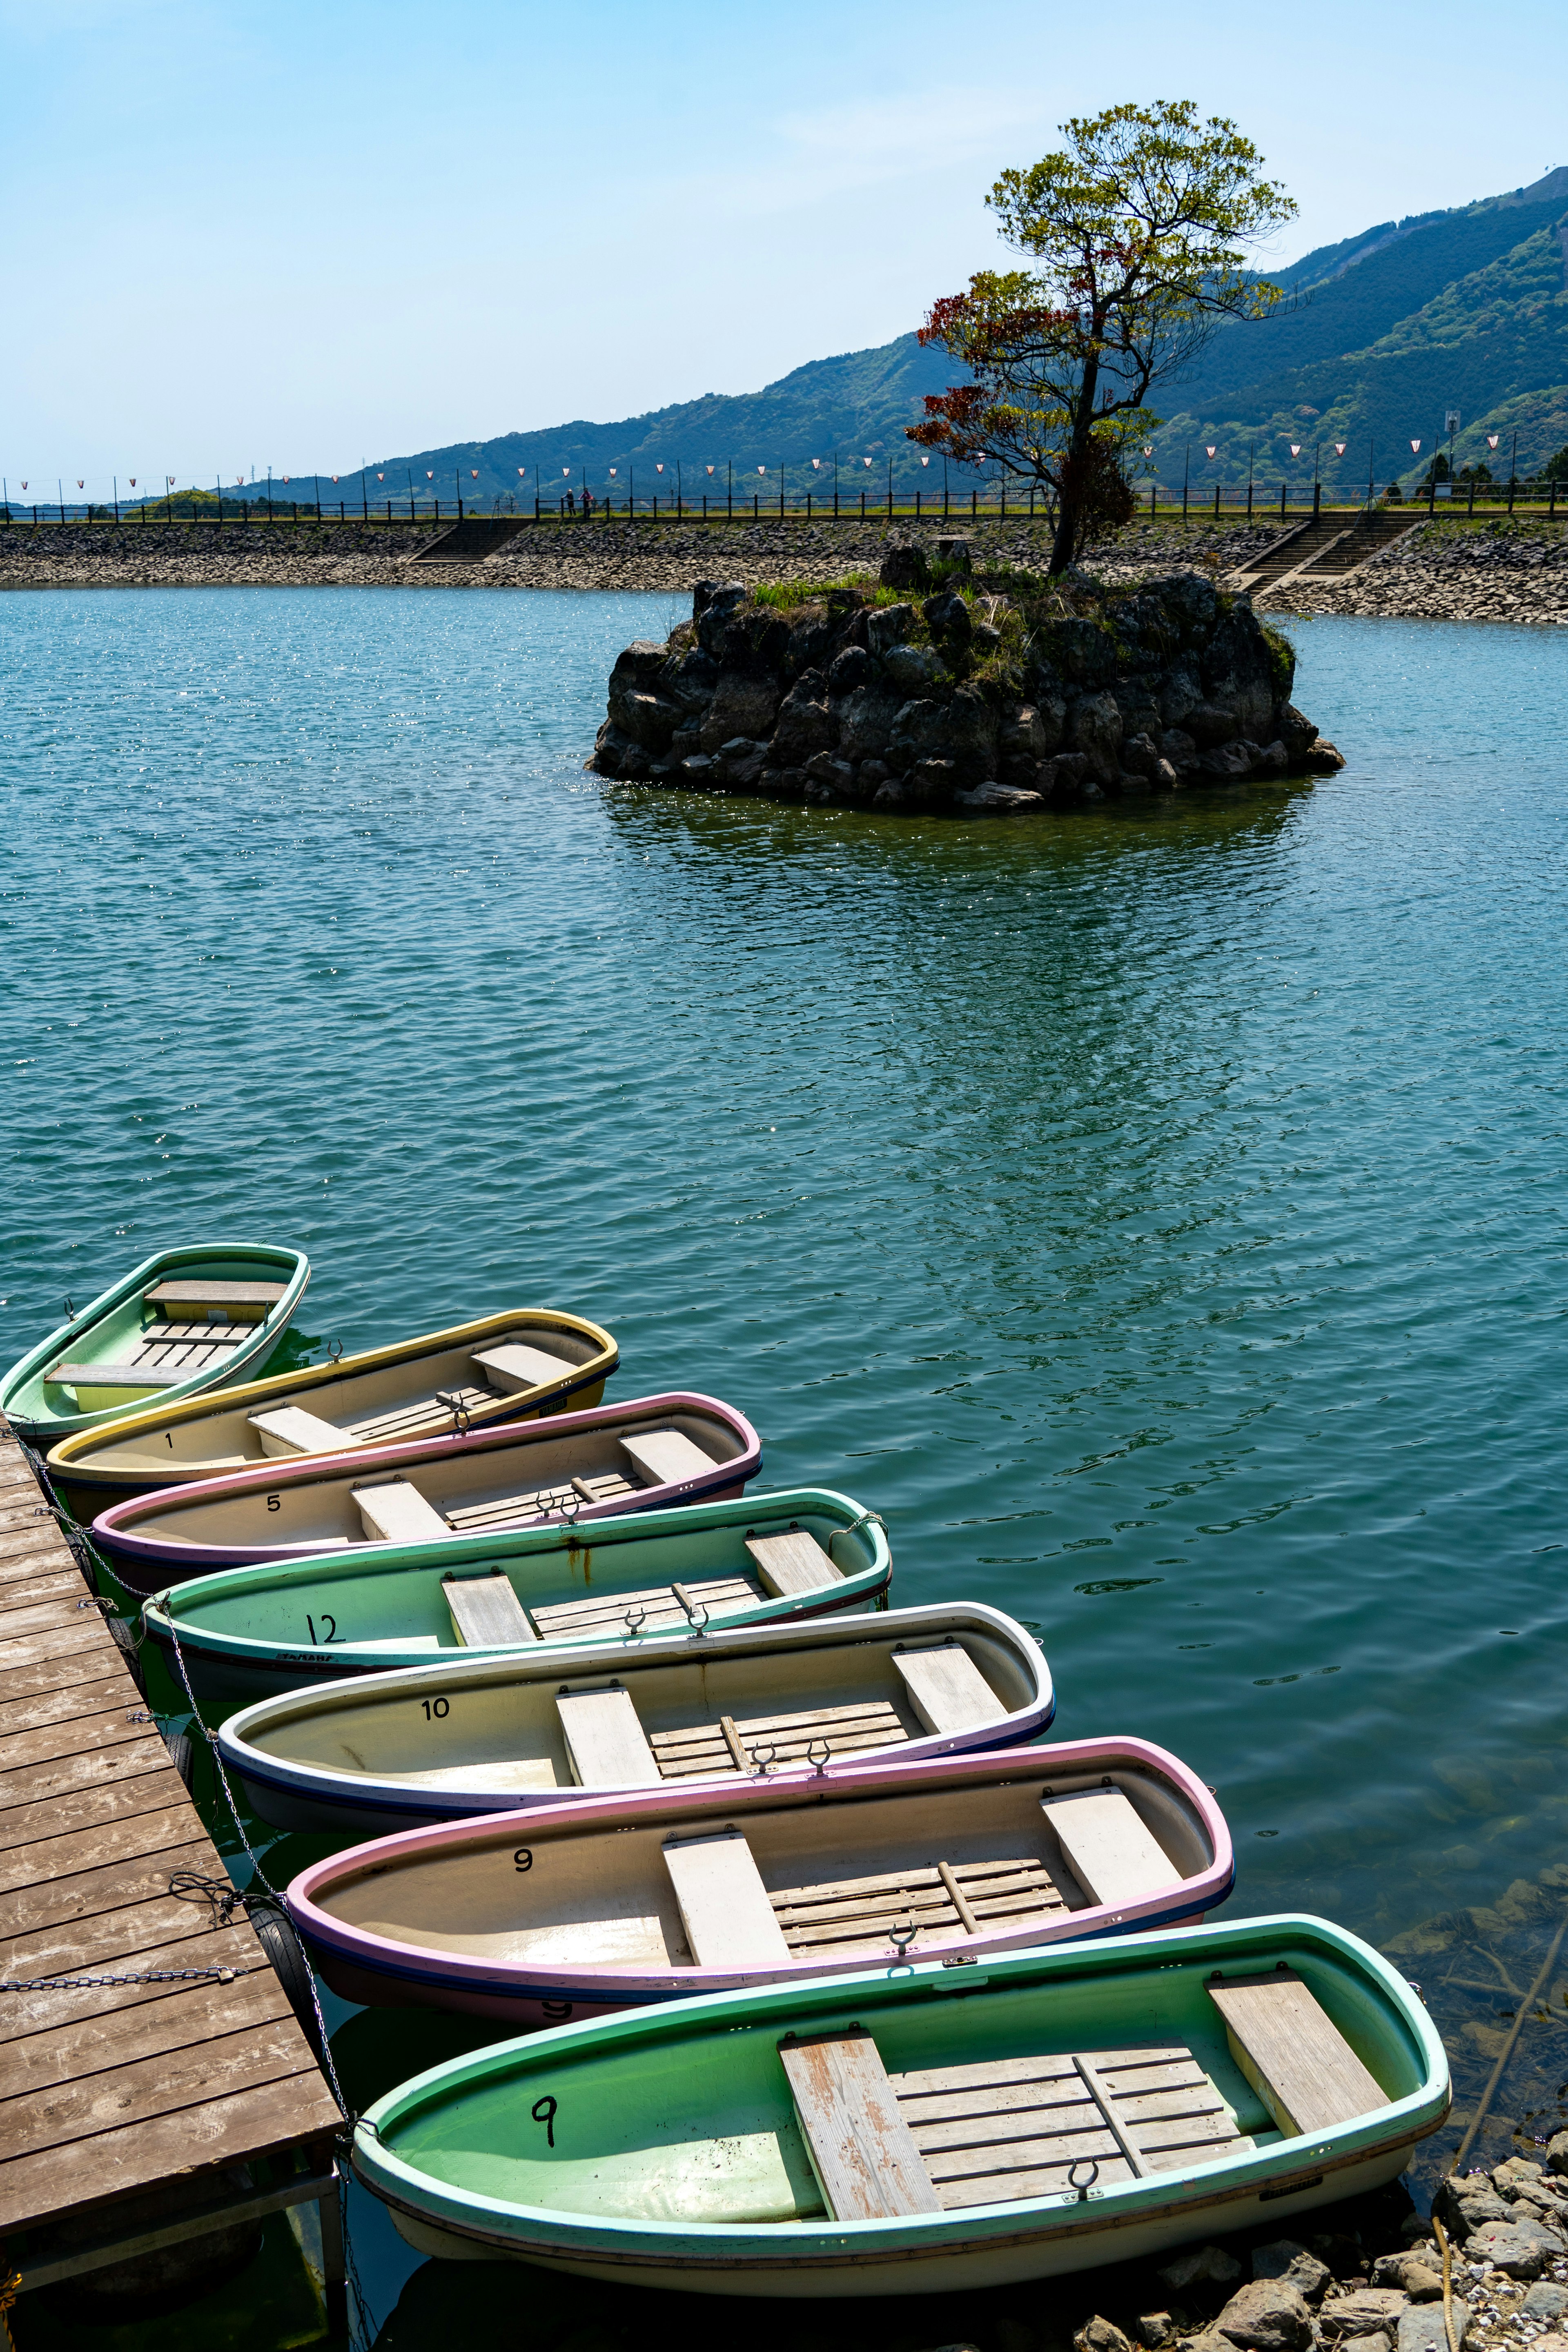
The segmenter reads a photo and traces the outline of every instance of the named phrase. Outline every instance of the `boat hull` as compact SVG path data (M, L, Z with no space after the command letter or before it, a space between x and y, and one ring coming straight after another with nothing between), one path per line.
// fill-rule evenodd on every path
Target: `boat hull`
M163 1403L129 1412L104 1434L91 1429L61 1439L51 1447L45 1464L55 1493L84 1525L102 1511L139 1496L204 1480L265 1458L260 1440L249 1425L249 1415L284 1403L301 1403L330 1419L384 1410L395 1402L430 1396L463 1373L464 1360L479 1349L502 1342L519 1329L573 1357L557 1379L468 1406L470 1425L477 1430L599 1405L606 1381L618 1366L618 1346L611 1333L587 1319L551 1309L515 1309L295 1371L231 1385L217 1399L203 1396L172 1408Z
M204 1396L259 1374L283 1339L310 1277L305 1255L268 1244L188 1244L149 1258L29 1351L0 1379L0 1411L18 1435L45 1448L71 1434L106 1428L145 1406L153 1395L164 1408ZM188 1282L204 1277L281 1286L281 1294L254 1323L227 1321L241 1333L231 1348L183 1380L136 1380L131 1359L141 1329L143 1294L157 1284ZM63 1383L46 1377L57 1365L100 1374Z
M504 2236L444 2228L376 2187L402 2239L421 2254L453 2262L513 2260L615 2285L713 2295L803 2300L945 2294L994 2288L1145 2260L1206 2239L1264 2227L1279 2232L1291 2219L1384 2186L1405 2171L1418 2142L1397 2136L1386 2147L1323 2167L1308 2186L1293 2191L1286 2185L1197 2194L1138 2224L1104 2220L1063 2226L1044 2222L1004 2235L977 2230L931 2252L879 2252L856 2245L823 2254L746 2258L681 2251L665 2255L603 2251L588 2254L540 2234L524 2252Z
M717 1717L740 1718L774 1780L813 1751L821 1725L832 1721L835 1738L822 1742L828 1771L873 1758L899 1767L941 1756L1008 1748L1037 1738L1049 1725L1056 1703L1046 1657L1022 1625L982 1603L932 1605L707 1636L697 1657L689 1642L654 1641L639 1651L617 1644L613 1673L673 1769L693 1769L677 1750L694 1742L722 1750ZM355 1679L266 1702L228 1718L216 1735L220 1755L256 1813L273 1826L354 1842L482 1815L614 1794L647 1798L646 1783L578 1783L555 1704L561 1681L587 1673L604 1678L605 1654L586 1649L552 1653L547 1664L471 1661ZM957 1644L990 1689L996 1709L989 1719L936 1730L923 1725L892 1660L905 1649ZM717 1769L704 1752L699 1772L678 1784L731 1796L747 1791L754 1770ZM856 1731L821 1712L847 1704L866 1711ZM779 1754L780 1711L805 1706L783 1754ZM902 1744L889 1745L889 1717L897 1712ZM751 1733L748 1709L770 1728Z
M562 1486L578 1460L585 1470L615 1464L622 1436L666 1424L681 1425L709 1457L707 1470L594 1503L572 1489L573 1510L519 1508L509 1517L497 1516L485 1531L493 1536L512 1528L571 1525L740 1496L762 1467L761 1440L743 1414L716 1400L690 1392L669 1393L469 1433L282 1460L129 1500L100 1513L91 1525L91 1538L125 1591L139 1601L196 1577L274 1561L317 1558L326 1549L383 1550L356 1517L353 1490L388 1480L408 1484L431 1505L474 1503L489 1487Z
M411 2245L446 2260L515 2259L626 2285L771 2299L952 2293L1125 2264L1211 2235L1288 2226L1295 2218L1392 2180L1447 2114L1451 2093L1442 2044L1413 1989L1371 1948L1325 1921L1289 1916L1019 1953L955 1978L927 1963L686 2002L495 2045L414 2077L372 2106L355 2134L353 2166ZM875 2196L869 2219L834 2219L784 2052L845 2034L870 2043L885 2095L897 2095L920 2141L889 2160L929 2168L935 2199ZM1273 2123L1267 2074L1247 2073L1215 1988L1268 1985L1280 1974L1308 1990L1366 2089L1306 2134ZM1154 2107L1152 2115L1215 2116L1176 2135L1150 2122L1124 2126L1167 2153L1154 2165L1099 2160L1070 2165L1072 2131L1092 2145L1098 2125L1029 2118L1008 2082L1066 2079L1109 2114L1104 2069L1179 2059L1211 2102ZM962 2137L919 2116L921 2099L976 2096L988 2076L998 2095L964 2107ZM1055 2063L1031 2078L1013 2072L1033 2053ZM889 2147L873 2107L865 2147Z
M700 1965L662 1957L682 1930L672 1904L660 1901L658 1856L668 1838L691 1840L738 1828L774 1879L819 1882L829 1874L859 1884L943 1833L953 1859L994 1849L1000 1825L1047 1843L1038 1796L1112 1784L1145 1796L1176 1859L1163 1885L1112 1904L1079 1897L1079 1907L966 1927L958 1919L919 1931L918 1956L967 1968L1010 1951L1194 1924L1228 1895L1235 1873L1228 1827L1208 1791L1179 1759L1142 1740L1110 1738L894 1764L859 1759L817 1772L799 1769L730 1787L629 1789L377 1840L307 1867L288 1889L289 1913L320 1975L342 1998L370 2005L424 2005L493 2020L521 2031L653 2004L812 1978L858 1978L878 1948L863 1937L837 1954L796 1948L778 1964ZM459 1922L466 1947L505 1920L497 1942L519 1948L531 1914L538 1923L534 1950L516 1957L439 1947L447 1921ZM655 1963L620 1958L593 1967L585 1949L596 1933L613 1948L626 1934L666 1940ZM565 1927L553 1925L556 1887L566 1889ZM897 1946L884 1931L879 1949L891 1956ZM1060 1853L1051 1855L1051 1877L1062 1875ZM368 1901L372 1924L352 1916Z
M477 1575L501 1565L525 1609L597 1597L616 1612L640 1591L682 1580L697 1602L716 1580L731 1587L751 1564L743 1545L747 1531L793 1520L832 1549L839 1578L816 1591L714 1603L706 1621L714 1632L879 1606L891 1579L891 1557L880 1519L847 1497L826 1489L790 1490L598 1521L582 1534L553 1528L525 1529L505 1538L451 1538L430 1545L367 1547L361 1557L271 1563L192 1580L142 1606L142 1622L177 1691L187 1688L203 1711L229 1711L264 1697L349 1676L431 1665L442 1655L542 1655L542 1643L504 1644L487 1652L465 1651L455 1637L440 1589L445 1574ZM638 1638L628 1614L616 1614L600 1630L553 1633L548 1645L576 1648L586 1639L606 1658L616 1641ZM703 1638L678 1608L667 1619L641 1623L649 1641L671 1633Z

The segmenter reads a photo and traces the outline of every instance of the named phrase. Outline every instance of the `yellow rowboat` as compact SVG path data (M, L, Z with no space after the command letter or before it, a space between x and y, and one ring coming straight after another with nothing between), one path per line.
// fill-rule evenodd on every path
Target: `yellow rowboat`
M282 1340L310 1279L309 1260L298 1250L257 1244L188 1244L151 1256L79 1312L66 1301L68 1320L27 1351L0 1380L0 1411L20 1436L44 1446L75 1433L92 1433L155 1401L164 1414L192 1398L202 1412L208 1392L260 1371Z
M608 1331L584 1318L526 1307L477 1320L172 1406L165 1401L117 1419L111 1429L90 1427L51 1447L46 1464L56 1493L84 1524L121 1501L278 1460L392 1444L595 1406L619 1361L617 1343Z

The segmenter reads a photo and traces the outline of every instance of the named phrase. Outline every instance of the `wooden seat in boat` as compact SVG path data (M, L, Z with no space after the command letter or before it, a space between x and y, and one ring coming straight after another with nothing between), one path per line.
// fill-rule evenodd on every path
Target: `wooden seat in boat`
M810 1532L796 1528L776 1535L745 1538L745 1549L752 1559L768 1591L779 1598L825 1588L842 1579L842 1573Z
M505 1572L498 1567L480 1576L460 1577L448 1573L442 1578L442 1588L458 1640L466 1647L479 1648L533 1643L537 1636Z
M352 1488L352 1495L368 1536L374 1540L401 1543L420 1543L452 1534L447 1522L408 1480L394 1478L382 1483Z
M680 1431L670 1429L636 1432L620 1437L621 1447L647 1481L653 1485L674 1484L713 1472L715 1460Z
M791 1952L816 1958L860 1948L888 1948L893 1928L915 1927L908 1948L917 1952L923 1937L951 1941L957 1934L979 1935L1062 1916L1068 1906L1037 1858L1026 1858L952 1864L942 1860L862 1878L774 1890L770 1901Z
M176 1310L172 1319L190 1321L207 1317L214 1308L230 1319L248 1324L262 1321L285 1297L287 1285L266 1282L180 1278L160 1282L142 1293L143 1304L155 1307Z
M907 1743L910 1736L890 1702L873 1700L752 1718L719 1717L718 1721L649 1734L650 1745L662 1778L676 1779L733 1769L755 1770L761 1763L782 1765L823 1756L863 1753Z
M286 1403L248 1416L248 1426L258 1433L265 1454L275 1457L310 1454L339 1449L354 1442L345 1431L300 1407Z
M1220 2090L1186 2047L1165 2044L1005 2059L893 2074L889 2083L943 2209L1041 2197L1083 2185L1106 2185L1252 2151Z
M994 1721L1006 1711L962 1644L953 1640L938 1646L916 1650L894 1649L891 1661L905 1684L912 1706L927 1731L936 1734L952 1733Z
M572 1361L526 1343L510 1341L474 1353L471 1360L481 1368L481 1373L500 1393L515 1393L559 1381L562 1376L577 1369Z
M1118 1789L1101 1789L1042 1800L1042 1809L1058 1837L1067 1863L1093 1903L1108 1905L1126 1903L1178 1881L1182 1874L1156 1841L1126 1795Z
M710 1614L723 1614L763 1601L766 1597L756 1580L746 1575L710 1579L690 1586L671 1584L628 1592L590 1596L580 1600L535 1607L531 1613L541 1639L551 1642L639 1632L668 1631L690 1624L694 1610L704 1609Z
M616 1471L584 1478L574 1475L566 1482L479 1504L453 1507L447 1514L451 1528L465 1534L506 1527L544 1515L560 1514L570 1515L582 1505L615 1501L638 1491Z
M784 2040L778 2049L815 2173L830 2216L839 2221L887 2219L942 2210L941 2201L870 2032L858 2028Z
M728 1829L717 1833L666 1842L662 1849L693 1959L700 1967L729 1969L786 1964L791 1955L746 1839L739 1830Z
M555 1700L574 1778L583 1787L647 1786L659 1782L659 1769L628 1690L616 1686L600 1690L563 1692Z
M1212 1979L1206 1990L1224 2021L1232 2055L1287 2137L1316 2133L1350 2121L1386 2104L1387 2095L1355 2053L1303 1980L1293 1972L1279 1969L1264 1978Z
M101 1364L61 1362L49 1369L45 1377L47 1381L73 1387L133 1387L151 1389L174 1386L187 1376L186 1370L163 1370L136 1363L105 1363Z
M427 1397L344 1426L344 1441L369 1444L390 1444L424 1435L451 1433L456 1421L452 1405ZM471 1412L494 1405L494 1393L489 1390L455 1382L442 1393L456 1400L458 1405Z
M1106 2186L1253 2150L1220 2091L1186 2047L1170 2044L1015 2057L889 2074L869 2032L853 2029L781 2042L779 2052L819 2185L832 2219L848 2221L1034 2199L1096 2185Z

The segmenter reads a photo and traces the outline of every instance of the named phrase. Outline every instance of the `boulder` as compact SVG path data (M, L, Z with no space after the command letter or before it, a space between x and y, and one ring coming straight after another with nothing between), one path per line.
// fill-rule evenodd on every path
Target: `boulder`
M724 741L738 734L752 738L771 734L783 698L778 679L734 670L721 672L700 731L703 750L717 751Z
M1179 776L1184 777L1197 772L1199 756L1196 745L1192 737L1183 729L1170 728L1163 732L1159 744L1161 754L1173 768Z
M1254 2280L1280 2279L1296 2289L1310 2305L1318 2303L1329 2285L1332 2274L1328 2265L1297 2242L1284 2238L1254 2249L1251 2259Z
M807 672L794 684L779 707L773 739L775 756L787 764L805 764L815 753L831 748L838 739L838 728L827 706L826 678L818 672Z
M1282 740L1277 739L1264 746L1260 751L1253 772L1255 778L1261 780L1276 780L1284 778L1289 772L1290 762L1287 748Z
M890 740L902 707L900 698L879 683L856 690L839 710L838 740L845 757L853 760L881 757Z
M831 751L823 751L803 763L807 800L837 800L850 797L854 789L855 772L848 763L835 757Z
M1279 713L1279 732L1292 758L1301 758L1317 740L1319 730L1294 705L1287 702ZM1568 2142L1568 2133L1562 2137Z
M1229 2299L1215 2322L1215 2332L1242 2352L1307 2352L1313 2340L1311 2312L1302 2293L1282 2277L1256 2277Z
M1551 2253L1561 2250L1561 2242L1534 2223L1489 2221L1472 2233L1466 2249L1467 2258L1473 2262L1489 2262L1515 2280L1533 2280L1538 2278Z
M1119 755L1122 736L1122 718L1113 697L1106 692L1081 695L1068 709L1068 740L1071 747L1084 755L1095 778L1104 784L1115 781L1120 766Z
M723 656L727 630L731 617L746 602L748 591L742 583L704 583L694 593L694 611L700 645L717 661ZM709 593L703 597L702 587Z
M945 709L943 727L943 751L960 771L962 780L970 786L994 773L998 743L998 723L995 710L978 688L968 685L959 688Z
M1413 2250L1378 2257L1373 2263L1370 2280L1373 2287L1398 2288L1413 2301L1426 2301L1442 2293L1440 2266L1435 2273L1429 2260Z
M1409 2304L1403 2291L1392 2288L1357 2287L1322 2303L1318 2313L1318 2326L1325 2341L1337 2344L1340 2339L1380 2332L1390 2333L1396 2328Z
M1158 743L1145 731L1125 737L1120 748L1120 756L1123 771L1150 781L1161 759Z
M682 780L695 789L709 789L716 782L721 781L718 773L718 761L712 757L700 753L683 758L680 763Z
M689 713L705 709L718 684L720 672L712 657L698 645L665 663L658 676L658 689Z
M1242 782L1253 773L1259 757L1258 746L1246 740L1239 740L1215 750L1206 751L1200 754L1198 765L1201 773L1222 782Z
M669 746L677 727L686 717L679 706L662 698L638 690L623 691L618 694L612 690L609 706L612 721L650 754L665 751Z
M1485 2176L1459 2179L1450 2177L1443 2185L1436 2201L1447 2226L1466 2237L1487 2221L1510 2220L1511 2206L1493 2190Z
M910 634L915 619L913 607L906 603L895 604L871 611L867 615L867 632L869 653L875 657L882 657L896 646L901 646Z
M1076 2352L1134 2352L1130 2339L1110 2320L1096 2314L1074 2336L1072 2340Z
M926 588L930 582L930 567L923 550L914 543L907 541L889 541L883 557L879 573L879 585L899 590Z
M1568 2289L1560 2284L1543 2280L1529 2285L1521 2302L1519 2315L1527 2320L1541 2324L1549 2324L1559 2320L1568 2309Z
M1326 739L1319 736L1300 763L1307 773L1333 773L1342 769L1346 763L1344 756Z
M959 643L967 640L973 630L973 620L969 606L965 600L954 591L945 591L927 599L922 606L923 618L933 637L948 637Z
M835 656L827 671L827 685L829 695L836 698L846 697L870 684L878 675L868 649L857 646L846 647Z
M1042 703L1022 704L1004 716L999 725L999 747L1005 751L1019 750L1038 761L1050 757L1061 745L1067 716L1066 702L1057 698Z
M1177 771L1168 760L1163 758L1158 761L1149 780L1152 789L1158 791L1167 791L1179 789L1183 780Z
M1568 2131L1563 2131L1552 2137L1546 2147L1546 2164L1552 2174L1568 2177Z
M1182 726L1201 752L1228 744L1239 732L1235 714L1221 706L1207 701L1194 705L1183 717Z
M930 648L897 645L889 646L883 659L886 674L899 692L906 696L921 694L941 674L942 666L938 657Z
M1385 2332L1374 2332L1341 2339L1338 2352L1392 2352L1392 2337Z
M941 806L949 802L963 780L952 760L938 757L927 757L917 761L904 779L904 794L910 804L922 806Z
M1439 2303L1409 2307L1400 2317L1395 2338L1395 2352L1448 2352L1448 2342L1443 2305ZM1462 2352L1471 2315L1468 2305L1462 2298L1454 2298L1451 2305L1455 2342Z
M1046 795L1035 789L1016 787L997 781L989 781L970 791L957 791L953 797L953 806L973 813L1021 814L1047 806Z
M1167 2310L1142 2315L1135 2319L1133 2331L1140 2344L1145 2347L1145 2352L1159 2352L1174 2339L1175 2330L1172 2314Z

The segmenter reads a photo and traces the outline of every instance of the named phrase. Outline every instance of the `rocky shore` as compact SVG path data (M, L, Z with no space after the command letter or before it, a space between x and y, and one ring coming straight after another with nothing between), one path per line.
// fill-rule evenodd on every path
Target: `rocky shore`
M1111 589L1079 574L1058 583L1001 568L977 570L969 541L942 541L935 565L910 541L887 548L876 585L749 589L743 582L697 583L691 617L662 642L636 642L617 658L609 684L608 714L587 765L607 778L890 810L1013 814L1205 783L1331 773L1344 762L1290 701L1295 656L1287 640L1259 622L1248 603L1189 572Z
M717 577L751 586L876 570L889 534L885 520L763 518L752 522L552 521L521 531L485 562L459 564L413 562L437 536L433 526L353 521L251 522L0 526L0 587L281 585L613 590L689 594L700 579ZM1258 593L1258 608L1295 613L1559 624L1568 621L1568 522L1445 518L1421 524L1345 581L1300 582ZM1235 571L1278 539L1279 523L1142 519L1088 555L1087 569L1109 584L1185 569L1207 576ZM1042 571L1049 553L1045 525L1010 518L964 525L979 566ZM902 532L933 553L944 527L933 520Z

